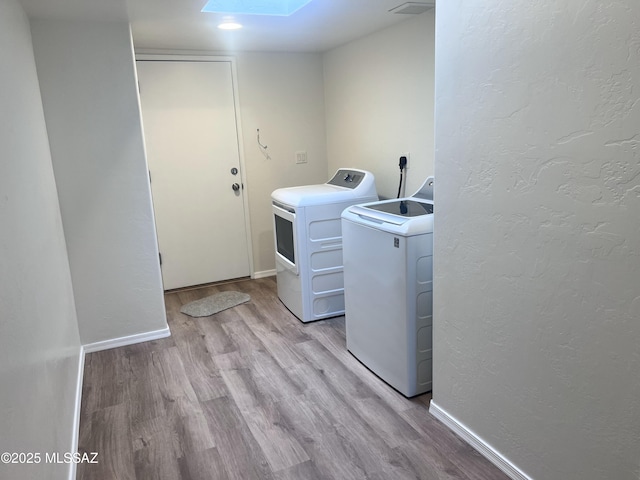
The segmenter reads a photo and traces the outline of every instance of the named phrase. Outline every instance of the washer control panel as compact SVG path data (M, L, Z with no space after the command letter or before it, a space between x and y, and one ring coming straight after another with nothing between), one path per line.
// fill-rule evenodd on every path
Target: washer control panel
M354 189L360 184L366 174L364 172L344 169L339 169L332 179L327 182L327 184L335 185L337 186Z

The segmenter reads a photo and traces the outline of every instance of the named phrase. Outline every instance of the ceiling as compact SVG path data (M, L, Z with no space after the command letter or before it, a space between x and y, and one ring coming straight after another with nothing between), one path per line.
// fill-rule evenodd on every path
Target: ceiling
M30 18L59 18L105 20L128 20L131 24L135 49L166 49L199 50L232 52L239 51L323 52L415 16L410 14L389 13L391 9L405 3L407 0L313 0L289 17L254 15L235 15L234 19L243 25L242 30L224 31L217 28L224 15L212 13L200 13L207 0L20 0ZM434 4L434 0L413 0L420 3Z

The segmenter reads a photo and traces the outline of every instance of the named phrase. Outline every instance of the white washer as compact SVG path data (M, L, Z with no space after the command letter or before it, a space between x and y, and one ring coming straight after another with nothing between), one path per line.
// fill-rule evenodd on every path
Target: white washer
M304 323L344 314L344 286L343 275L341 213L346 208L355 204L378 200L373 174L367 171L350 168L340 170L325 184L276 189L272 194L272 205L276 252L277 289L279 298L289 310Z
M432 387L432 278L433 232L433 177L429 177L417 193L408 198L388 200L349 207L342 214L347 349L374 373L404 395L410 397L429 391Z

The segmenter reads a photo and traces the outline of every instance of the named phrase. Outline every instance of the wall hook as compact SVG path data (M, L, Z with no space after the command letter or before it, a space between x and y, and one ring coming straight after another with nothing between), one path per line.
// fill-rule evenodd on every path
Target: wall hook
M260 131L261 130L257 129L257 141L260 147L265 150L267 149L267 145L263 145L260 140Z
M265 144L263 145L260 140L260 131L261 130L257 129L257 142L261 150L261 151L267 160L268 160L272 159L267 151L267 145Z

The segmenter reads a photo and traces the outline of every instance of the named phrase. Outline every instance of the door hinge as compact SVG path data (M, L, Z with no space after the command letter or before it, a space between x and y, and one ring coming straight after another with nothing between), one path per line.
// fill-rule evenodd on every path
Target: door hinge
M161 267L162 265L162 256L160 252L159 253L159 263Z
M148 170L149 180L150 184L151 182L151 174L150 170Z

